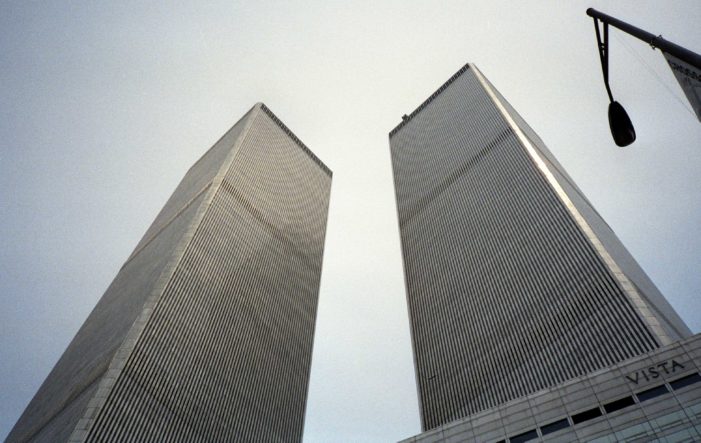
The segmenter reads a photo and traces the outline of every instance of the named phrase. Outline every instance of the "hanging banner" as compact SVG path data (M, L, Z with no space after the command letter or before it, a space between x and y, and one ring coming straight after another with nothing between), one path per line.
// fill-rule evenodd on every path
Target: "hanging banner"
M701 122L701 70L667 53L663 53L669 65L698 118Z

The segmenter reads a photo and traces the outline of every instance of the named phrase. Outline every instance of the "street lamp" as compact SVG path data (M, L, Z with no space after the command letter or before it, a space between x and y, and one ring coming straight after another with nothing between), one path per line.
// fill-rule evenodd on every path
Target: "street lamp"
M697 92L701 86L701 55L697 54L682 47L622 21L590 8L585 12L594 19L599 54L602 66L604 81L610 101L608 112L609 123L612 135L616 144L622 147L627 146L634 142L636 138L635 131L631 121L622 105L613 99L608 77L608 28L609 24L631 35L648 43L654 48L659 48L663 53L676 77L700 120L701 120L701 101ZM603 40L599 27L599 19L603 24Z

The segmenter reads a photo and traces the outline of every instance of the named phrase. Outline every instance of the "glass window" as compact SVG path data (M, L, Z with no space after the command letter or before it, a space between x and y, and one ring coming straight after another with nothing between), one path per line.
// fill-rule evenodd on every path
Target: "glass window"
M568 420L565 418L549 424L541 427L541 432L543 436L553 433L559 430L564 429L570 426Z
M634 399L630 396L628 396L611 402L604 405L604 409L607 413L611 413L635 404Z
M536 430L535 429L509 438L510 443L521 443L533 440L538 439L538 435Z
M694 428L689 428L687 429L683 429L671 434L664 437L664 441L667 443L678 443L697 442L697 433L692 430Z
M616 432L616 435L619 440L624 441L633 440L642 437L650 435L654 435L652 428L649 423L645 422L635 425L634 425Z
M665 394L669 392L665 384L657 387L646 390L636 394L637 398L641 402L655 398Z
M683 411L678 411L656 418L650 421L662 430L671 428L677 425L683 421L686 417Z
M690 385L701 381L701 377L698 373L694 373L685 377L683 377L677 380L670 382L670 385L674 391Z
M700 402L686 408L687 414L688 414L690 418L698 420L701 424L701 402Z
M617 441L615 437L611 434L609 434L601 437L595 438L597 439L587 441L587 443L616 443Z
M601 410L597 407L579 413L572 416L572 420L575 425L589 420L593 419L602 415Z

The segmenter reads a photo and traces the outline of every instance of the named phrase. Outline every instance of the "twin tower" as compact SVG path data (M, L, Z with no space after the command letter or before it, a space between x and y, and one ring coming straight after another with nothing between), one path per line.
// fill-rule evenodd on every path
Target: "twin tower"
M685 430L690 436L701 415L701 391L697 381L701 346L545 146L475 66L468 63L389 133L423 433L411 441L619 441L617 431L646 423L653 437ZM264 104L257 104L192 166L36 394L8 437L8 442L95 442L99 441L274 442L301 441L308 385L332 173ZM687 415L671 428L659 430L641 395L650 388L665 389L652 404L674 400L656 414L699 409L697 418ZM596 377L604 381L611 399L596 393ZM622 424L612 424L619 413L635 416ZM585 387L594 394L572 398ZM609 412L611 402L627 405Z

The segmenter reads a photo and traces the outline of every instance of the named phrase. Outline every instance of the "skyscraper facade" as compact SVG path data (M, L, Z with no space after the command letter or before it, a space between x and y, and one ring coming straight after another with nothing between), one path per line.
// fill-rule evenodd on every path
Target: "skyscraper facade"
M307 391L332 172L263 104L257 104L239 121L189 170L28 406L8 437L9 442L42 441L301 441Z
M389 133L422 426L425 431L646 353L690 335L689 330L538 137L474 65L468 63Z
M481 443L568 442L605 443L696 443L701 441L701 334L697 334L616 364L471 415L463 417L402 441L402 443Z

